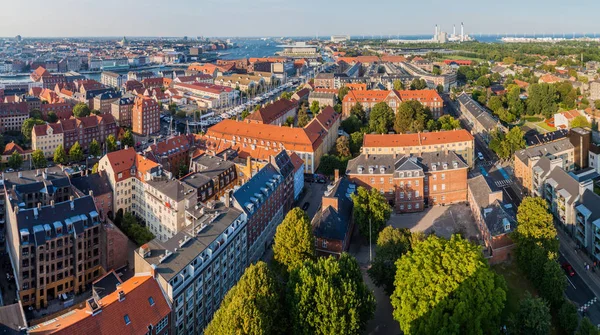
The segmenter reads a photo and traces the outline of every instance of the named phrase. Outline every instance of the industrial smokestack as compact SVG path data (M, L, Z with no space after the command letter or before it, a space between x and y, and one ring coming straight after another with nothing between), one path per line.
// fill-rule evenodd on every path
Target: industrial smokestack
M456 27L454 23L453 28L453 36L456 36Z
M461 39L459 40L464 41L464 25L462 21L461 24Z

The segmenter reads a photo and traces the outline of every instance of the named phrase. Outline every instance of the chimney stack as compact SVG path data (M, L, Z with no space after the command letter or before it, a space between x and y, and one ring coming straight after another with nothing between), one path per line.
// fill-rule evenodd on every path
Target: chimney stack
M224 194L225 200L225 205L228 209L231 205L231 201L229 192L225 192L225 196Z
M51 207L54 208L55 204L55 202L56 201L52 200L50 202Z
M339 178L339 169L335 169L334 172L334 178L335 176L334 181L337 182L338 182Z

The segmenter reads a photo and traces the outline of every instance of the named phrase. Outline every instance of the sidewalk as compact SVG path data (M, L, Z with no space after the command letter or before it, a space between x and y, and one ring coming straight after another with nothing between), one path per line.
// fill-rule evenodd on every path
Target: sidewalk
M584 264L593 264L594 261L582 250L576 251L577 245L568 234L564 232L561 228L557 227L557 231L560 243L559 251L571 265L576 272L590 289L596 297L600 297L600 267L594 272L584 269Z

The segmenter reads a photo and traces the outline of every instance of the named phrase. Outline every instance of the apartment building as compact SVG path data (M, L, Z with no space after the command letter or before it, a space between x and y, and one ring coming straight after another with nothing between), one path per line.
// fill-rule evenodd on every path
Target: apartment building
M280 126L284 125L288 117L295 118L298 108L298 102L295 100L280 99L258 109L245 118L250 122L255 123L268 124Z
M336 169L336 175L332 184L328 186L326 191L322 198L322 205L315 215L312 219L311 223L315 240L315 250L318 255L326 257L333 255L337 257L348 250L350 242L354 224L352 213L353 207L353 203L350 197L356 190L356 185L352 184L347 178L339 178L339 171Z
M541 158L546 157L549 159L560 158L562 161L562 167L568 172L574 170L574 155L575 149L567 137L555 141L529 147L516 152L514 156L514 176L523 188L524 195L532 194L533 186L533 177L532 172L535 165Z
M111 271L93 283L92 288L92 296L86 300L83 308L77 308L43 323L27 328L27 334L54 334L58 335L67 334L133 334L164 335L168 334L171 327L170 321L171 307L157 280L149 275L137 275L123 282L115 272Z
M337 102L337 98L336 93L330 92L321 92L314 90L309 93L308 102L310 106L315 101L317 101L318 102L320 107L330 106L333 107Z
M211 320L214 313L218 308L223 298L230 288L237 283L247 265L247 252L246 213L228 206L226 198L226 203L218 202L205 205L192 203L186 208L186 228L164 243L155 239L139 248L135 254L135 272L139 274L149 273L156 278L172 307L170 334L180 335L187 334L200 334Z
M497 129L506 133L509 130L501 124L499 120L492 116L491 112L472 99L470 95L463 92L458 96L457 101L459 102L461 115L463 116L467 123L467 129L471 131L471 133L479 138L486 143L489 143L490 139L490 132Z
M197 98L209 104L212 109L231 104L237 95L236 91L232 88L226 86L202 83L189 84L181 83L175 83L172 87L181 92L187 92L191 94L191 98Z
M590 95L590 99L595 100L596 100L600 99L600 81L594 80L596 81L590 81L589 86Z
M444 92L449 92L452 87L456 87L457 83L457 74L454 72L452 72L440 75L434 75L430 73L423 70L415 65L405 62L399 62L398 65L412 76L425 80L429 88L435 89L439 86L442 86Z
M225 76L217 76L214 81L214 84L227 87L234 89L238 89L243 92L253 91L257 89L266 85L265 78L261 76L256 75L244 74L232 74Z
M468 202L481 235L487 249L484 253L488 258L490 263L498 263L511 259L514 251L515 245L510 237L510 233L514 231L517 225L515 208L504 203L503 194L502 190L497 187L483 175L479 175L468 180Z
M95 96L93 99L94 102L93 109L100 111L101 114L111 114L111 107L112 103L120 99L122 93L118 92L109 91Z
M42 150L46 158L51 158L54 156L54 152L59 145L64 145L64 135L62 130L62 126L58 123L51 124L49 123L47 124L34 126L32 132L32 150Z
M156 133L160 131L160 107L156 101L147 97L139 97L134 100L134 105L132 109L132 119L131 124L133 133L138 135L145 136Z
M346 173L349 179L356 185L379 190L393 207L397 213L401 213L422 211L426 206L441 205L467 201L467 174L468 166L454 151L441 152L423 153L419 156L391 154L362 154L349 161Z
M575 240L579 246L586 249L590 254L594 260L600 260L600 211L597 209L600 208L600 197L591 190L585 189L575 205L574 211L575 217Z
M236 186L240 184L240 180L238 180L237 170L234 163L224 158L217 156L206 154L202 154L191 159L190 164L189 174L180 179L196 191L197 198L195 202L200 202L204 203L211 200L218 199Z
M144 155L148 158L162 165L164 169L174 174L178 174L179 170L182 166L186 167L189 166L192 143L190 140L194 137L184 135L179 135L170 137L163 141L153 143L145 150Z
M28 117L29 119L29 112L28 107L26 102L18 102L16 103L0 103L0 132L15 131L20 131L23 124Z
M314 81L314 87L317 88L324 88L331 89L335 88L335 77L333 73L319 73L315 76Z
M32 193L30 185L5 189L5 200L9 205L7 209L7 245L13 268L19 299L24 307L42 308L62 294L72 295L82 293L88 285L104 273L100 263L101 259L100 234L101 226L92 196L61 201L68 197L70 185L67 181L61 184L57 180L53 185L59 189L52 189L41 180L38 187ZM44 193L39 193L40 188L58 200L48 200ZM23 206L21 201L27 201L27 205ZM37 205L30 206L34 201Z
M370 111L377 103L384 102L396 113L400 105L404 101L419 101L423 106L427 107L432 111L432 115L437 118L443 115L443 100L435 90L403 90L399 91L393 90L350 90L342 101L342 114L344 118L348 117L352 108L359 102L366 111Z
M111 103L111 113L117 122L120 127L132 127L132 116L135 97L131 95L127 94L116 100Z
M88 148L90 143L95 140L101 144L105 142L107 137L110 135L116 136L118 128L114 119L111 114L104 114L102 115L93 115L85 117L60 120L54 124L37 125L32 128L32 147L43 150L47 157L51 157L58 146L62 144L67 152L77 141L84 150ZM62 142L59 141L62 136Z
M104 85L111 87L120 88L125 81L127 81L127 75L121 74L114 72L109 71L105 71L101 73L101 80L100 82Z
M254 175L244 184L233 193L233 203L236 208L243 211L248 218L247 231L248 263L256 262L264 253L268 244L272 241L277 227L283 220L286 213L285 208L286 201L284 187L285 185L283 176L277 170L270 162Z
M335 143L340 122L340 116L331 107L327 107L320 113L304 128L298 128L282 127L273 125L252 123L248 121L241 122L232 120L224 120L209 128L205 137L205 149L217 152L232 148L240 152L245 152L254 157L261 154L256 151L268 151L272 150L276 153L282 150L294 152L304 161L306 173L315 173L319 165L321 157L331 149Z
M474 138L467 130L459 129L460 130L441 131L425 133L407 134L365 134L363 140L363 145L361 150L363 154L378 154L417 155L420 153L425 153L453 151L461 157L468 165L472 167L475 160L474 147Z

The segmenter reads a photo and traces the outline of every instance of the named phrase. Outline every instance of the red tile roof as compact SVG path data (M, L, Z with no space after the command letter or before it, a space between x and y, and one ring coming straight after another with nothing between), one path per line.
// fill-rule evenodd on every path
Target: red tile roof
M280 99L276 101L263 107L249 115L246 119L259 122L261 123L270 124L280 117L288 112L293 109L298 108L298 102L295 100Z
M4 151L2 155L7 156L5 155L10 155L14 152L16 151L18 153L22 155L26 153L30 153L33 151L31 150L25 150L17 144L13 142L9 142L5 147Z
M405 147L429 145L443 144L447 143L471 141L475 138L466 130L461 129L459 130L454 130L424 133L406 134L385 134L381 135L377 134L364 134L363 147Z
M75 310L58 317L52 322L43 323L37 328L30 330L29 334L104 334L108 335L127 334L147 334L149 325L156 326L164 317L170 315L171 309L156 280L151 276L135 276L121 284L117 290L102 298L98 303L102 311L93 316L90 306L86 303L86 308ZM119 291L123 291L126 298L119 302ZM129 318L130 324L125 323L125 315ZM149 300L152 299L153 305Z

